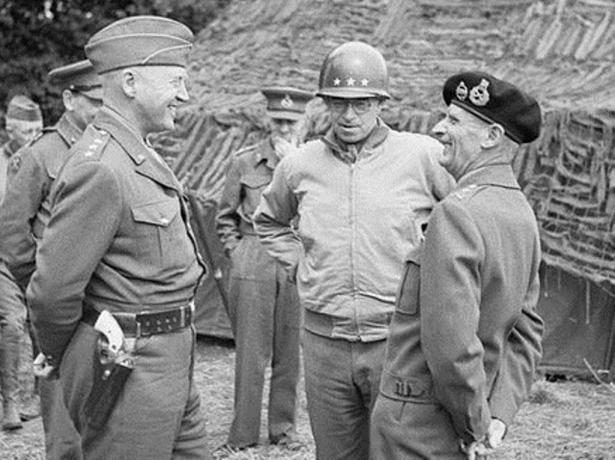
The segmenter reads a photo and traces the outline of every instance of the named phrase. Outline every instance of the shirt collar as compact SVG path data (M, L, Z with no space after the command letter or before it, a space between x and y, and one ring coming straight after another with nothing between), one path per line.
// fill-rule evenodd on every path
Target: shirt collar
M378 117L376 126L368 136L357 153L359 157L366 156L385 141L390 130ZM321 139L333 152L337 156L346 161L354 162L354 159L349 158L349 150L348 145L336 137L332 127Z

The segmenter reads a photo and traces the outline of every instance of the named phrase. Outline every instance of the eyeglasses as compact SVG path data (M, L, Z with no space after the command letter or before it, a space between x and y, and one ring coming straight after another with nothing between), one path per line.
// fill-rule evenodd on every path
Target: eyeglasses
M374 98L354 99L330 98L326 101L329 109L336 113L344 113L347 111L348 107L352 107L353 111L358 115L364 114L370 110L373 106Z

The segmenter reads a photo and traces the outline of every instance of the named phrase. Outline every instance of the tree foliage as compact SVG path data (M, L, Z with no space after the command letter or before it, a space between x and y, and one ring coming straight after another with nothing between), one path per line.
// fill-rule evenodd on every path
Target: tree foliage
M145 14L160 15L178 20L186 24L196 33L209 23L231 0L50 0L0 0L0 83L0 111L3 116L6 104L13 95L19 93L26 94L41 105L46 124L54 123L63 109L58 89L48 84L46 75L52 68L85 58L83 47L92 34L114 21L123 17Z

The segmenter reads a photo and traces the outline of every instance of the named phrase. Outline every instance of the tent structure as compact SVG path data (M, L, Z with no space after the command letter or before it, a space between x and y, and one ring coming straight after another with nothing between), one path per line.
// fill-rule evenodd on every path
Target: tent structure
M169 156L194 205L196 227L214 273L202 287L199 298L199 332L230 335L224 312L225 261L213 230L213 216L228 161L235 150L260 138L264 133L262 99L257 90L264 85L281 84L316 90L320 64L329 50L348 40L363 40L381 49L389 65L392 98L382 115L394 129L427 132L444 109L440 94L441 83L454 72L479 68L516 83L538 98L544 111L543 132L538 142L519 150L514 166L519 180L536 213L540 226L544 259L539 309L546 320L543 367L550 372L597 373L615 378L615 62L615 2L604 0L368 0L233 0L223 14L200 33L191 61L193 104L184 112L177 132L158 137L157 144ZM310 104L306 131L311 137L326 130L328 120L318 100Z

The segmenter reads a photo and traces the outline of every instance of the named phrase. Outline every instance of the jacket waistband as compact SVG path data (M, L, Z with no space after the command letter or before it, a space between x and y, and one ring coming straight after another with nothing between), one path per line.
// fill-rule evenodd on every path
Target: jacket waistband
M304 328L314 334L336 339L341 339L353 342L371 342L385 340L387 337L388 324L392 315L385 315L387 319L382 324L380 328L372 330L358 324L353 324L351 320L345 321L327 314L305 309L304 320Z

